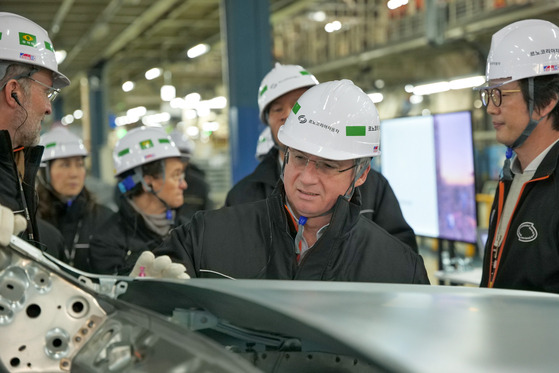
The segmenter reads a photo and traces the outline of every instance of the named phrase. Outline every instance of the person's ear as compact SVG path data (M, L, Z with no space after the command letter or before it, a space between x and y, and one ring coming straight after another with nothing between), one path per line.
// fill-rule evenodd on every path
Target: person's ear
M361 176L357 179L355 183L355 187L357 187L363 184L366 180L371 167L370 164L364 171Z
M558 103L559 102L559 98L556 96L554 99L550 100L550 102L544 107L539 110L535 111L537 114L538 118L542 118L547 116L551 113Z
M143 177L144 181L143 186L144 191L150 191L146 189L148 188L147 187L151 188L154 181L154 177L150 175L144 175Z

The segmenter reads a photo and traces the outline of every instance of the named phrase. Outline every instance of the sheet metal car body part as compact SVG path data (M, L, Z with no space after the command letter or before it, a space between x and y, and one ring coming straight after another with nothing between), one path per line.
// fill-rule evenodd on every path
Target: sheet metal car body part
M325 361L330 363L324 371L346 371L355 357L360 369L395 372L552 372L558 370L559 358L555 348L559 343L559 295L538 292L468 287L334 282L203 279L192 279L183 284L140 282L130 283L127 292L118 297L170 316L177 309L202 309L220 320L216 325L209 321L206 333L220 343L243 354L263 371L305 371L310 363L306 356L313 356L312 364L315 368ZM342 363L337 370L334 362L338 359ZM227 326L234 326L233 332L227 332ZM199 332L205 331L197 323ZM267 370L271 364L274 370Z
M106 294L97 293L91 287L91 283L109 282L107 277L91 275L86 282L91 282L87 286L81 281L61 270L38 250L16 237L12 237L10 247L0 247L0 372L172 372L260 372L254 366L241 357L225 349L209 339L168 320L161 315L134 305L111 298L115 286ZM134 281L131 277L114 278L114 283Z

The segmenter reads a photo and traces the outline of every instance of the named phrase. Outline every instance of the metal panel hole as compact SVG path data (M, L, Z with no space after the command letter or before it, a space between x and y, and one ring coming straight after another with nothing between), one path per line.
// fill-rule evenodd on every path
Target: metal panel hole
M41 309L39 305L35 304L32 304L28 306L26 310L27 316L31 318L37 318L41 313Z
M13 367L18 367L20 364L20 359L16 357L10 360L10 365Z
M79 314L79 313L83 312L84 308L85 308L83 303L81 301L77 301L72 304L72 309L74 312Z

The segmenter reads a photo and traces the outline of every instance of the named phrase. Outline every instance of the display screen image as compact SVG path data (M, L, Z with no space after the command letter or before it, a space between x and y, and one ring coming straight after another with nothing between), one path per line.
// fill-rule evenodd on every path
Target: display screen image
M398 199L404 216L417 235L471 243L476 243L477 229L474 160L471 117L469 111L413 117L405 117L381 121L381 154L380 159L381 171L388 180Z

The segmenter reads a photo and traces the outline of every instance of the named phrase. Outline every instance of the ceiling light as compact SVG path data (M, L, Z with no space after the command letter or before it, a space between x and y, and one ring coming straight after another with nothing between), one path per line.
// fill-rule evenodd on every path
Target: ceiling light
M383 101L383 95L384 94L376 92L378 93L372 93L368 94L368 96L373 102L374 103L379 103Z
M206 53L210 50L210 46L207 44L199 44L187 50L187 56L190 58L195 58L200 56Z
M186 132L188 136L193 137L197 137L199 134L199 128L195 126L189 126L191 127L187 127Z
M475 76L471 77L456 79L450 81L450 88L454 90L469 88L471 88L479 86L485 83L485 77L483 76Z
M129 92L134 89L135 85L135 83L131 81L127 81L122 84L122 90L125 92Z
M325 31L329 33L340 30L342 26L341 22L336 20L336 21L331 22L326 24L324 27Z
M145 78L148 80L152 80L158 77L162 74L162 69L160 68L153 68L145 72Z
M198 103L201 99L201 95L198 93L194 92L189 94L184 97L185 103L185 107L188 108L194 108Z
M208 107L211 109L221 109L225 108L227 104L227 100L226 98L222 96L217 96L219 97L212 98L212 99L208 101Z
M67 125L72 123L74 122L74 118L72 114L69 114L65 116L61 119L61 121L63 125Z
M326 19L326 15L324 11L317 11L309 14L309 18L314 21L318 22L322 22Z
M132 117L140 117L146 114L147 113L147 109L143 106L139 106L128 110L127 112L127 116Z
M419 95L411 95L409 99L410 103L413 104L418 104L422 102L423 102L423 96Z
M170 101L174 98L176 97L176 88L172 85L163 85L160 90L160 92L161 100L166 101Z
M64 50L58 50L56 51L55 52L55 57L57 64L61 64L63 62L67 55L67 52Z
M389 0L387 4L387 7L392 10L400 7L404 5L408 4L408 0Z
M449 82L445 81L440 81L442 82L439 82L427 84L415 86L413 89L413 94L418 95L429 95L431 94L444 92L449 90L450 86Z
M73 115L76 120L77 119L81 119L83 116L83 111L79 109L78 109L73 112Z

